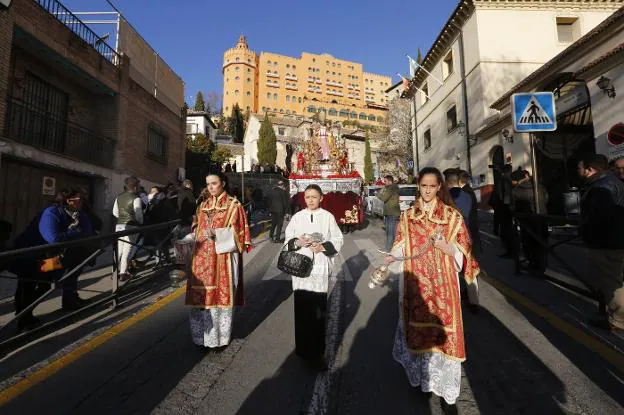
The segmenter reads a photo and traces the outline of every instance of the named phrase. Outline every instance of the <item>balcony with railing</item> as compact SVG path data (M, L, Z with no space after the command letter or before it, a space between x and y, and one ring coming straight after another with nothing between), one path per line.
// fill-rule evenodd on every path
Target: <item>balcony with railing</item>
M115 141L101 136L79 125L51 115L31 107L24 102L16 99L8 101L7 117L5 127L5 134L8 138L20 143L32 146L36 148L66 156L84 162L108 168L112 168L115 145Z
M94 49L103 57L117 67L120 63L120 55L111 46L106 43L104 39L97 34L58 0L35 0L33 1L65 26L77 36Z
M287 74L285 77L285 79L295 81L297 81L297 77L298 76L294 75Z

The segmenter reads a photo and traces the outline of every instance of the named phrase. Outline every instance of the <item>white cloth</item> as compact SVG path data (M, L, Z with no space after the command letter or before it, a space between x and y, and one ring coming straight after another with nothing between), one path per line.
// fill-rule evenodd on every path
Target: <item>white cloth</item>
M134 217L137 223L142 224L144 220L143 215L143 204L142 200L137 196L133 201ZM119 216L119 210L118 206L117 199L115 199L113 210L113 214L117 219Z
M443 397L448 404L455 404L460 393L461 377L461 362L449 358L443 354L434 352L414 353L409 351L406 343L403 316L403 308L402 303L404 292L403 261L398 261L390 266L392 273L399 273L399 319L396 332L393 350L393 358L403 366L411 386L420 387L423 392L431 392L438 396ZM462 268L464 257L460 250L455 247L453 258L457 272L457 291L460 292L459 285L459 272ZM403 250L404 242L394 247L392 254L398 257L403 256Z
M319 233L323 235L323 242L331 242L338 253L343 245L343 235L335 220L334 216L329 212L321 208L313 211L306 209L300 211L292 217L285 231L285 239L286 245L292 238L297 238L305 234ZM333 267L334 261L334 257L327 256L324 252L313 254L310 248L301 248L297 252L314 259L313 268L309 277L305 278L292 277L293 290L303 290L315 292L328 292L329 280Z
M206 347L212 348L226 346L230 343L233 323L233 307L227 308L212 308L208 309L194 308L190 309L189 317L192 340L195 344ZM238 281L240 253L231 253L232 269L233 292L236 292Z
M127 235L118 239L117 245L118 249L118 258L117 256L118 264L118 272L121 274L127 273L128 266L134 246L133 244L136 244L138 238L138 234L133 234L131 235ZM137 226L123 224L116 225L115 230L117 232L129 229L133 229Z

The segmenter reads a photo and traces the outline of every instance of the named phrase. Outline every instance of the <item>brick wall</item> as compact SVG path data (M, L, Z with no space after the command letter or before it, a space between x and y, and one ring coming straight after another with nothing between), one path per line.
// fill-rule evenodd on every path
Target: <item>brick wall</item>
M139 85L127 77L127 73L123 71L122 80L123 86L119 101L120 132L118 142L115 166L115 170L122 171L153 182L164 184L171 182L175 183L177 176L177 168L185 166L185 119L179 114L175 114ZM157 161L147 156L148 132L151 125L167 137L167 156L165 162ZM129 57L124 57L124 67L129 61Z
M32 74L68 95L68 120L103 136L115 139L116 123L116 98L106 95L93 93L76 81L71 72L62 71L26 51L14 46L12 50L12 67L11 74L13 78L25 79L27 72ZM25 90L24 85L17 85L14 81L9 88L9 96L22 100Z

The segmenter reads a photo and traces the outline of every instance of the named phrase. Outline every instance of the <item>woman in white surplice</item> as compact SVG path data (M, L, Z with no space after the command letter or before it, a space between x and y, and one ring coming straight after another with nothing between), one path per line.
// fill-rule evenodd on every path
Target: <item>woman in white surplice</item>
M325 342L325 319L327 304L327 293L335 256L341 248L343 243L343 236L332 214L319 207L323 197L321 189L318 185L311 185L306 188L304 196L307 208L298 212L293 216L286 229L285 233L287 250L295 251L313 258L313 266L310 276L306 278L300 278L292 276L295 308L295 331L296 353L299 357L309 361L322 371L327 368L324 360Z

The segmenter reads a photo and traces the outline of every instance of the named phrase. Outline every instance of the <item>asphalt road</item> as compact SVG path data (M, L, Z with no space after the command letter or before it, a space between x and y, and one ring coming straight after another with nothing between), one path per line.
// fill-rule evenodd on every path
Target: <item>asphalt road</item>
M337 262L330 296L327 338L327 357L331 363L329 372L316 374L294 356L293 308L290 281L276 269L279 246L258 240L256 249L245 258L245 285L248 303L236 315L233 342L223 351L212 351L195 346L190 339L187 310L181 296L167 303L123 330L111 330L108 339L71 362L60 362L56 372L25 388L0 409L0 414L144 414L299 414L303 413L334 414L439 414L441 410L437 397L428 398L409 386L401 366L393 361L391 353L397 319L397 284L372 290L367 287L368 277L381 258L374 248L381 245L384 237L379 221L373 221L368 228L348 235ZM585 346L576 342L551 323L512 302L485 281L480 282L482 311L477 315L464 313L468 361L463 366L462 389L458 405L461 414L618 414L624 412L624 375ZM485 269L505 272L491 259L482 264Z

